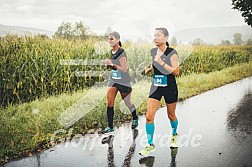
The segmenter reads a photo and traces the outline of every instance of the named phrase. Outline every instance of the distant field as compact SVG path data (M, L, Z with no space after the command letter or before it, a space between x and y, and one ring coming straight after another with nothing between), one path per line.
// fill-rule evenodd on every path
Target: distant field
M72 93L78 90L90 87L96 82L103 82L104 64L104 59L109 57L108 50L104 43L98 43L93 39L89 39L85 41L72 41L51 39L36 37L25 37L7 36L0 39L0 76L1 80L0 87L0 106L6 106L19 103L32 101L38 98L65 93ZM181 75L187 75L193 73L207 73L220 70L234 65L251 61L252 50L252 46L194 46L185 50L183 46L177 46L176 48L182 63L180 68L181 70ZM128 57L128 61L129 71L134 81L141 80L142 76L141 73L146 66L150 65L151 61L150 54L150 49L154 46L150 44L123 43ZM73 66L60 64L61 59L70 60L75 59L100 60L97 64L92 66L86 65L77 65ZM83 77L78 77L75 75L76 71L85 71ZM93 76L88 72L99 71L98 75Z

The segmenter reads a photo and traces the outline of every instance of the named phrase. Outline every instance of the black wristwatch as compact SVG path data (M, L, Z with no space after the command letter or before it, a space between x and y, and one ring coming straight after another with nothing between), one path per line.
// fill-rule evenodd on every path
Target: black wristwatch
M113 70L117 70L117 69L112 62L111 66Z

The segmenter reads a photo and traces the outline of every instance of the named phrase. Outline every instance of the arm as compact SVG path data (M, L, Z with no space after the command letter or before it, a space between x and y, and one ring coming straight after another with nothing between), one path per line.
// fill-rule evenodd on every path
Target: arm
M144 74L148 74L148 73L153 70L153 66L152 65L148 68L146 68L144 72L146 73Z
M171 61L171 65L173 66L170 66L167 64L163 62L162 65L164 64L163 68L168 71L172 73L174 76L178 76L179 74L179 63L177 54L173 54L170 59Z
M123 72L127 72L127 62L126 57L121 57L119 60L121 66L119 66L115 64L113 65L114 67L115 68L120 71Z
M164 69L170 73L171 73L175 76L178 76L179 74L179 63L177 54L173 54L170 59L171 61L171 65L173 66L170 66L163 61L162 60L159 55L159 58L158 55L156 56L155 61L161 65L161 67L162 65Z
M126 57L121 57L119 61L121 66L117 65L112 63L111 59L107 59L105 60L105 64L107 68L111 68L116 69L122 72L127 72L127 62Z

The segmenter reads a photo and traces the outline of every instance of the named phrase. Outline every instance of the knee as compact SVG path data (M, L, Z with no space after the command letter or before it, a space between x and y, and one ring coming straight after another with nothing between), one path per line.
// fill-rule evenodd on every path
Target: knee
M168 117L171 121L175 121L177 119L175 114L172 114L168 113Z
M151 123L154 122L154 115L148 114L146 114L146 121L147 123Z
M127 101L124 101L125 105L129 108L132 106L131 102Z
M114 100L108 100L107 103L107 107L113 107L114 105Z

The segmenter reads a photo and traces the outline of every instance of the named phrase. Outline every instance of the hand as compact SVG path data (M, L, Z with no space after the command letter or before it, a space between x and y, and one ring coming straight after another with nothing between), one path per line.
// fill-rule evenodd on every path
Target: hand
M150 66L144 69L146 70L143 71L143 75L144 73L145 75L151 71L152 69L152 67Z
M112 63L111 59L107 59L109 58L105 59L105 65L107 66L112 64Z
M150 70L150 68L146 68L144 72L144 74L147 74Z
M162 56L157 54L154 59L154 61L161 65L164 63L161 58L161 57Z

